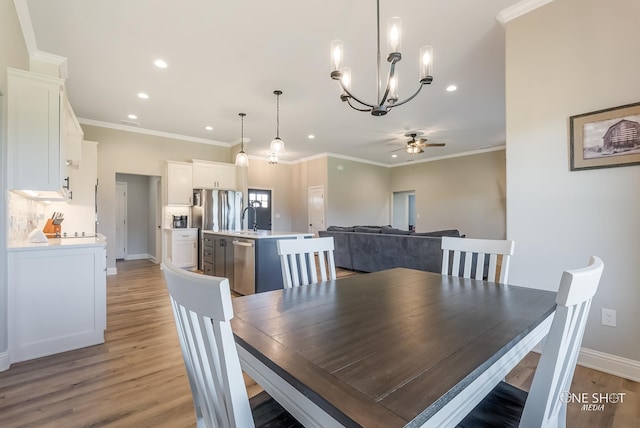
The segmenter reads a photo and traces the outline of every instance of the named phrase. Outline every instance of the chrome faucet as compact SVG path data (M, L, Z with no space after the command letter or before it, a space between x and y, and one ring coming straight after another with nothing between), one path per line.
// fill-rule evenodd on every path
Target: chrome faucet
M252 204L252 202L250 202L248 206L243 209L241 216L241 224L245 223L244 222L244 218L246 213L248 209L253 209L254 215L253 231L257 231L257 212L255 208Z

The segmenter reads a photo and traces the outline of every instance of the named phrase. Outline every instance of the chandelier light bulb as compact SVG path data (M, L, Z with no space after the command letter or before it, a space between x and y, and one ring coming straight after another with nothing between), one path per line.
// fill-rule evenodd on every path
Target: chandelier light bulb
M397 101L398 97L398 79L396 75L389 80L389 92L388 101L393 102Z
M387 24L388 46L388 53L401 52L401 19L398 17L394 17L389 19Z
M433 73L433 51L431 46L423 46L420 51L420 81L429 83L432 79Z
M340 40L334 40L331 44L331 54L333 69L335 71L339 71L342 63L343 57L343 42Z

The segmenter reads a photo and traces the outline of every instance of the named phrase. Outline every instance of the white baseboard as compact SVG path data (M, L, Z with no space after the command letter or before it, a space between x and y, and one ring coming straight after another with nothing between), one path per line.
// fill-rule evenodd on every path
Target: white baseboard
M124 260L128 261L131 260L144 260L149 259L152 257L148 254L126 254Z
M637 361L598 351L583 347L579 354L577 364L589 368L620 377L640 383L640 361ZM540 353L542 349L539 343L532 351Z
M107 275L117 275L117 268L115 267L109 267L111 268L107 268Z
M4 352L0 353L0 372L8 370L10 367L10 360L8 350Z
M578 358L578 364L585 367L590 368L627 379L640 383L640 362L622 357L593 350L586 348L582 348Z

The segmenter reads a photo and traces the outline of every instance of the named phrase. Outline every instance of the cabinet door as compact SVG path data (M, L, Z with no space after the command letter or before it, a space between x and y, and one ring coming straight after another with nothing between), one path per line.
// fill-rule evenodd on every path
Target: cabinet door
M8 108L7 112L8 122L8 149L9 189L44 191L60 191L62 186L63 166L64 161L60 138L61 108L61 92L63 81L59 79L8 68L7 72L8 78Z
M194 163L193 168L193 182L194 188L203 189L212 189L216 188L216 180L217 182L215 167L211 165L207 164L199 163Z
M175 205L188 206L192 205L193 189L193 168L191 164L187 163L169 162L167 166L167 205Z
M195 230L183 230L185 231L176 230L172 230L171 256L172 262L176 265L183 268L189 268L197 266L197 235L198 231L194 229Z
M84 134L67 98L63 93L62 126L62 130L61 135L63 140L62 143L64 145L65 153L63 160L65 160L67 165L79 166L82 156L82 143Z
M217 177L217 187L221 189L236 189L236 169L235 165L228 164L230 165L219 165L216 167Z

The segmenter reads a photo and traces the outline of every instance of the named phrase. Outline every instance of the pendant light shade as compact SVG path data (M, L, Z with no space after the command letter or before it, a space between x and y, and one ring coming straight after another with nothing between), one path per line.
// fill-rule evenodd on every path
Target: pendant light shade
M283 92L279 90L275 90L274 93L277 98L277 132L276 137L271 141L269 151L277 156L279 154L284 153L285 149L285 145L283 140L279 136L279 97Z
M243 126L243 122L246 115L245 113L238 113L241 118L241 147L240 152L236 155L235 165L241 167L245 167L249 165L249 161L248 156L244 151L244 145Z

